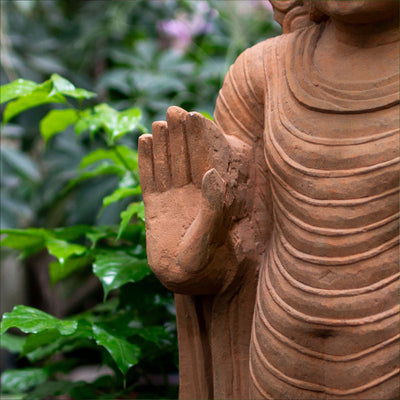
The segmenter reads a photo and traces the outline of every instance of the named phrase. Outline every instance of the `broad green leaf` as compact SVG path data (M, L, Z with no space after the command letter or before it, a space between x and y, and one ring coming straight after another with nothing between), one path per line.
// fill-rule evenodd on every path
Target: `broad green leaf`
M93 92L90 92L86 90L75 87L71 82L57 74L53 74L50 79L53 84L53 88L51 94L60 93L67 96L79 99L88 99L97 96L97 94Z
M127 250L100 250L95 257L95 261L93 264L93 272L100 280L102 284L105 298L111 290L116 289L129 282L136 282L142 279L151 273L151 271L146 260L139 259L129 254Z
M97 344L103 346L109 353L112 357L116 363L118 367L123 374L125 376L130 368L138 363L141 352L139 347L113 335L98 326L94 325L93 328L94 336Z
M55 353L62 351L66 352L86 347L93 347L94 343L92 342L93 336L91 325L87 320L78 320L78 327L72 335L62 336L41 346L25 355L32 363L49 357ZM79 316L75 316L77 321L80 317Z
M102 128L106 132L109 137L113 128L116 124L118 116L118 111L117 111L108 105L104 103L95 106L92 113L89 115L81 117L78 121L75 127L75 131L78 135L88 129L91 133L95 133L98 129Z
M19 393L24 392L35 386L40 385L48 379L48 374L44 368L23 368L25 369L7 370L2 373L1 380L2 392Z
M47 230L42 228L14 229L5 229L0 232L8 235L2 240L1 245L10 247L15 249L22 250L24 257L30 256L46 246L49 252L60 260L65 260L74 255L82 255L87 249L84 247L73 243L69 243L68 241L77 239L85 235L92 230L90 226L78 225L73 227L59 228L51 230Z
M27 257L34 254L40 250L45 247L45 236L41 229L37 229L30 228L25 230L11 229L1 230L1 234L6 234L7 236L0 242L1 246L5 246L13 248L18 250L22 250L22 256Z
M89 99L95 97L97 97L97 94L93 92L91 92L81 88L75 88L74 90L70 91L64 91L61 93L67 96L75 98L79 100L85 99Z
M57 74L53 74L50 79L53 84L53 89L52 87L51 95L58 93L71 97L79 99L88 99L97 96L97 94L92 92L87 91L83 89L79 89L74 86L71 82Z
M23 347L26 340L26 337L18 336L6 333L1 334L0 343L0 348L6 349L7 350L13 353L20 353L23 351Z
M82 269L91 264L92 257L86 255L81 257L71 257L65 260L64 264L62 265L57 261L51 262L49 265L49 269L50 281L52 285L59 281L64 279L69 276L74 272L78 270Z
M93 112L91 115L84 116L80 118L75 126L75 133L78 135L87 130L94 134L98 129L102 129L106 133L108 145L114 145L117 139L118 139L127 133L141 127L139 123L141 116L141 112L139 108L134 108L119 112L108 105L103 103L94 107Z
M61 335L71 335L77 330L78 324L75 320L61 320L39 310L28 306L18 305L13 308L12 312L6 313L2 317L0 333L4 333L8 329L14 327L19 329L25 333L37 333L52 329L57 329Z
M117 239L119 239L127 227L134 215L137 215L143 222L144 220L144 206L143 202L137 202L139 203L134 203L130 204L128 208L120 214L121 220L120 226Z
M111 141L114 142L126 134L138 128L139 124L142 114L140 109L136 108L132 108L119 113L116 125L113 127L112 132Z
M37 107L37 106L50 103L65 103L66 101L64 96L58 93L51 95L51 91L52 85L50 81L47 81L42 84L38 86L31 92L25 95L18 98L7 105L4 111L3 119L3 123L7 123L11 119L22 112L31 108Z
M40 125L40 131L42 136L46 142L52 137L56 134L63 131L70 125L76 122L78 118L78 112L72 109L66 109L64 110L52 110L41 120Z
M32 81L22 79L18 79L8 84L4 85L0 87L0 104L7 102L14 99L28 94L32 92L38 85L38 84Z
M119 188L115 190L112 194L103 198L103 209L111 204L121 200L127 197L129 197L141 194L141 190L140 186L135 188Z
M91 171L87 171L83 172L76 178L70 181L65 190L66 191L70 190L71 188L84 181L90 179L106 175L112 175L123 176L126 170L122 167L117 165L102 164Z
M50 237L46 237L46 246L50 254L57 258L60 264L63 265L67 259L73 256L79 256L84 254L87 250L87 248L83 246L65 241L63 240L57 239Z
M34 334L30 334L26 339L23 347L22 356L24 356L42 346L47 344L52 343L56 340L61 337L59 330L55 329L50 329Z
M72 91L76 88L75 87L71 82L57 74L52 74L50 78L51 83L52 81L53 87L51 93L52 94L58 93L66 91Z

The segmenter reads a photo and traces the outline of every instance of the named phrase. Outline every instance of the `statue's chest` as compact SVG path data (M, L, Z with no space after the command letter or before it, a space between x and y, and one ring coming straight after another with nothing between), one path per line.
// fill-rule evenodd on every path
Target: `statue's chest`
M324 229L362 229L366 226L379 224L387 218L392 222L398 213L399 195L398 187L399 177L399 121L398 106L391 106L366 112L351 113L339 112L324 112L302 104L294 94L285 74L276 72L270 79L265 111L264 148L266 162L271 176L271 188L276 221L284 228L289 226L288 218L300 225L320 227L325 234ZM396 228L394 221L390 228L391 235ZM328 245L322 249L333 247ZM387 236L386 230L382 235Z
M307 109L296 102L287 94L285 98L278 98L272 106L267 106L264 139L265 157L273 178L299 194L318 200L341 200L362 198L390 190L397 186L399 178L399 167L398 113L396 107L376 112L356 115L340 115L323 113Z
M317 201L348 201L370 197L392 190L398 186L399 174L399 151L398 76L383 78L378 77L376 82L332 82L325 79L313 65L312 56L318 36L318 31L306 30L293 37L284 38L275 46L270 46L265 55L265 69L266 83L264 145L266 160L272 176L272 180L290 192L293 196Z

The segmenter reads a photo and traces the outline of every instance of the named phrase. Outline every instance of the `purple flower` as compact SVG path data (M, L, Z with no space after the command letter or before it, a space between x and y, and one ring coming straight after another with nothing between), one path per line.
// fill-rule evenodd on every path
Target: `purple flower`
M199 35L210 33L212 30L213 26L211 21L216 18L218 12L210 7L208 3L204 1L198 1L193 3L193 14L189 15L188 13L178 13L175 17L175 19L159 21L158 28L160 32L168 37L172 47L181 52L185 51L190 45L193 38Z

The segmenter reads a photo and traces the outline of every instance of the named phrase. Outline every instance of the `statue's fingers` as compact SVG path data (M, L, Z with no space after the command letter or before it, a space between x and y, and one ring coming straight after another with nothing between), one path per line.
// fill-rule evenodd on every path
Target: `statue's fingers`
M156 188L154 177L153 154L152 135L148 134L143 134L145 135L140 136L138 144L138 150L139 172L140 182L143 194L155 192Z
M181 187L191 182L189 160L185 135L185 121L187 112L180 108L174 106L167 109L167 118L169 137L170 167L171 167L172 185L175 187Z
M201 186L204 174L212 167L209 155L209 144L204 132L206 127L205 122L205 118L200 114L196 112L191 112L186 115L186 137L188 146L188 150L190 162L191 176L193 182L196 187L200 188Z
M153 160L155 183L156 187L158 191L165 191L171 187L171 175L169 159L169 143L168 136L169 136L167 123L164 121L157 121L152 124L153 148Z

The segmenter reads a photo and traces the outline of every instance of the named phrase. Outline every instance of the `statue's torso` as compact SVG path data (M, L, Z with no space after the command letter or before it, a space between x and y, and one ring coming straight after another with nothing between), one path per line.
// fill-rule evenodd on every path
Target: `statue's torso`
M375 82L353 83L329 82L312 69L309 52L317 38L311 29L302 33L281 39L276 46L270 46L265 54L267 87L264 139L266 161L271 175L274 227L265 262L261 269L257 296L251 347L251 378L255 397L311 399L332 398L376 398L395 398L398 388L399 292L398 245L399 123L396 84L398 77L391 77ZM286 53L294 56L283 59Z

